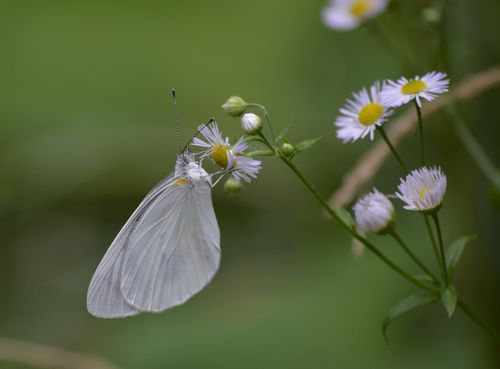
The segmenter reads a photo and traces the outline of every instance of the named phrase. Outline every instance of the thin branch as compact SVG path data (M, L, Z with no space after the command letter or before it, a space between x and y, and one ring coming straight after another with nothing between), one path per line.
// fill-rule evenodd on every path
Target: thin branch
M360 188L373 178L381 166L390 154L389 150L383 141L379 141L361 157L354 167L344 177L340 188L333 193L329 200L329 204L334 208L347 205L353 200ZM458 101L467 100L485 91L500 85L500 65L487 70L473 75L462 82L448 94L441 97L425 105L422 111L422 117L426 117L431 115L444 107L449 103ZM400 141L416 128L418 121L413 109L410 109L391 125L387 131L387 136L393 145L397 146Z
M0 361L14 362L31 365L38 368L55 369L119 369L107 361L101 358L91 355L69 351L59 348L21 340L6 338L0 338Z

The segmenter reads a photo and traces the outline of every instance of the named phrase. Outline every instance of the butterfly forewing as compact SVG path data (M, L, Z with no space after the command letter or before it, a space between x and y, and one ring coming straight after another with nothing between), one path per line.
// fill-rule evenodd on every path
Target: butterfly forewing
M136 223L145 209L147 209L151 204L169 185L172 181L172 176L169 176L157 184L144 199L128 220L112 243L95 272L89 286L87 297L87 308L90 313L95 316L104 318L123 317L139 314L139 310L135 307L126 302L121 291L120 280L123 267L123 258L127 240Z
M141 311L157 312L181 304L204 287L212 278L218 268L220 257L220 234L212 204L210 186L207 180L196 184L174 181L143 212L128 236L121 276L121 292L127 303Z

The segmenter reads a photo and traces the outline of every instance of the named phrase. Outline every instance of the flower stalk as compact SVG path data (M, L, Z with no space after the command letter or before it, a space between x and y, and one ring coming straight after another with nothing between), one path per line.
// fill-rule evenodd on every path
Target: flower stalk
M424 133L423 122L421 108L418 104L416 99L415 101L414 99L414 104L416 109L418 121L419 133L420 142L421 160L421 165L425 167L425 152Z
M394 156L402 170L406 175L408 172L408 170L405 165L402 159L395 148L390 141L383 127L384 126L378 126L377 129L385 142Z
M402 239L396 232L397 231L393 230L389 232L389 233L402 248L416 264L420 267L423 272L431 277L435 283L439 284L439 280L438 279L423 263L411 250Z
M293 163L287 158L280 156L280 158L292 171L306 187L326 211L330 215L342 225L354 238L358 240L388 266L394 271L421 289L431 292L438 293L436 289L426 285L418 280L398 266L367 240L356 232L355 230L342 220L336 212L330 207L328 203L318 192L314 187L303 175Z
M430 238L432 246L435 256L438 267L441 273L445 273L447 271L443 270L442 265L440 253L431 225L429 221L428 215L424 214L422 214L423 217L425 222L426 228Z
M440 260L442 265L444 282L445 282L445 287L449 287L449 279L447 271L447 267L444 247L441 229L438 215L436 210L436 212L431 213L431 217L433 218L437 232L438 238L438 242L440 253Z
M331 216L355 238L359 241L368 249L373 253L391 269L416 286L429 292L437 293L440 292L436 289L423 283L402 269L392 261L365 238L358 233L354 228L343 220L334 209L332 209L328 203L295 165L292 160L280 152L276 150L261 131L259 135L270 150L274 151L280 160L294 173L330 216ZM266 120L271 128L272 123L265 107L258 104L248 104L251 105L258 106L264 113Z

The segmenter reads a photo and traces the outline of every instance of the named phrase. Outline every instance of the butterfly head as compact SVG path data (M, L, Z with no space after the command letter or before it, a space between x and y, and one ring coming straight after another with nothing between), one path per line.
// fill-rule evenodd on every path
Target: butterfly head
M196 183L202 181L207 181L209 177L208 173L202 168L201 164L200 164L196 162L191 162L187 164L186 172L186 176L194 183Z
M203 182L210 182L210 175L205 171L201 165L201 163L196 160L192 154L183 154L178 157L176 165L175 175L179 179L175 182L180 184L189 183L197 184Z

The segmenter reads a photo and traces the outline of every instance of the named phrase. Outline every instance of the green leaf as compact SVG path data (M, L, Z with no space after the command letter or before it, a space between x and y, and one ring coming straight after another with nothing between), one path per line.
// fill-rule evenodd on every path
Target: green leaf
M247 157L264 156L271 156L275 155L273 151L269 150L257 150L253 151L239 154Z
M431 302L437 301L438 298L436 294L432 294L427 292L418 292L407 297L402 300L392 307L391 308L388 313L384 320L382 328L384 337L387 341L386 331L388 327L392 322L395 319L401 315L416 308Z
M253 135L249 136L245 136L245 141L246 143L255 142L259 142L264 144L264 142L260 136L256 135Z
M295 145L294 150L294 155L299 153L311 147L318 141L323 137L321 136L319 136L319 137L302 141Z
M430 283L428 284L436 285L436 283L432 277L426 274L418 274L413 276L416 279L425 283Z
M348 225L351 229L355 229L355 222L351 214L345 208L341 207L340 208L336 208L334 211L337 216L339 217L342 222Z
M453 242L451 246L448 249L446 253L447 272L450 280L453 278L453 274L460 259L464 249L468 242L476 238L475 234L470 236L465 236L460 238Z
M441 292L441 301L443 304L447 312L449 318L451 318L454 313L457 304L458 298L456 290L452 287L451 286Z

